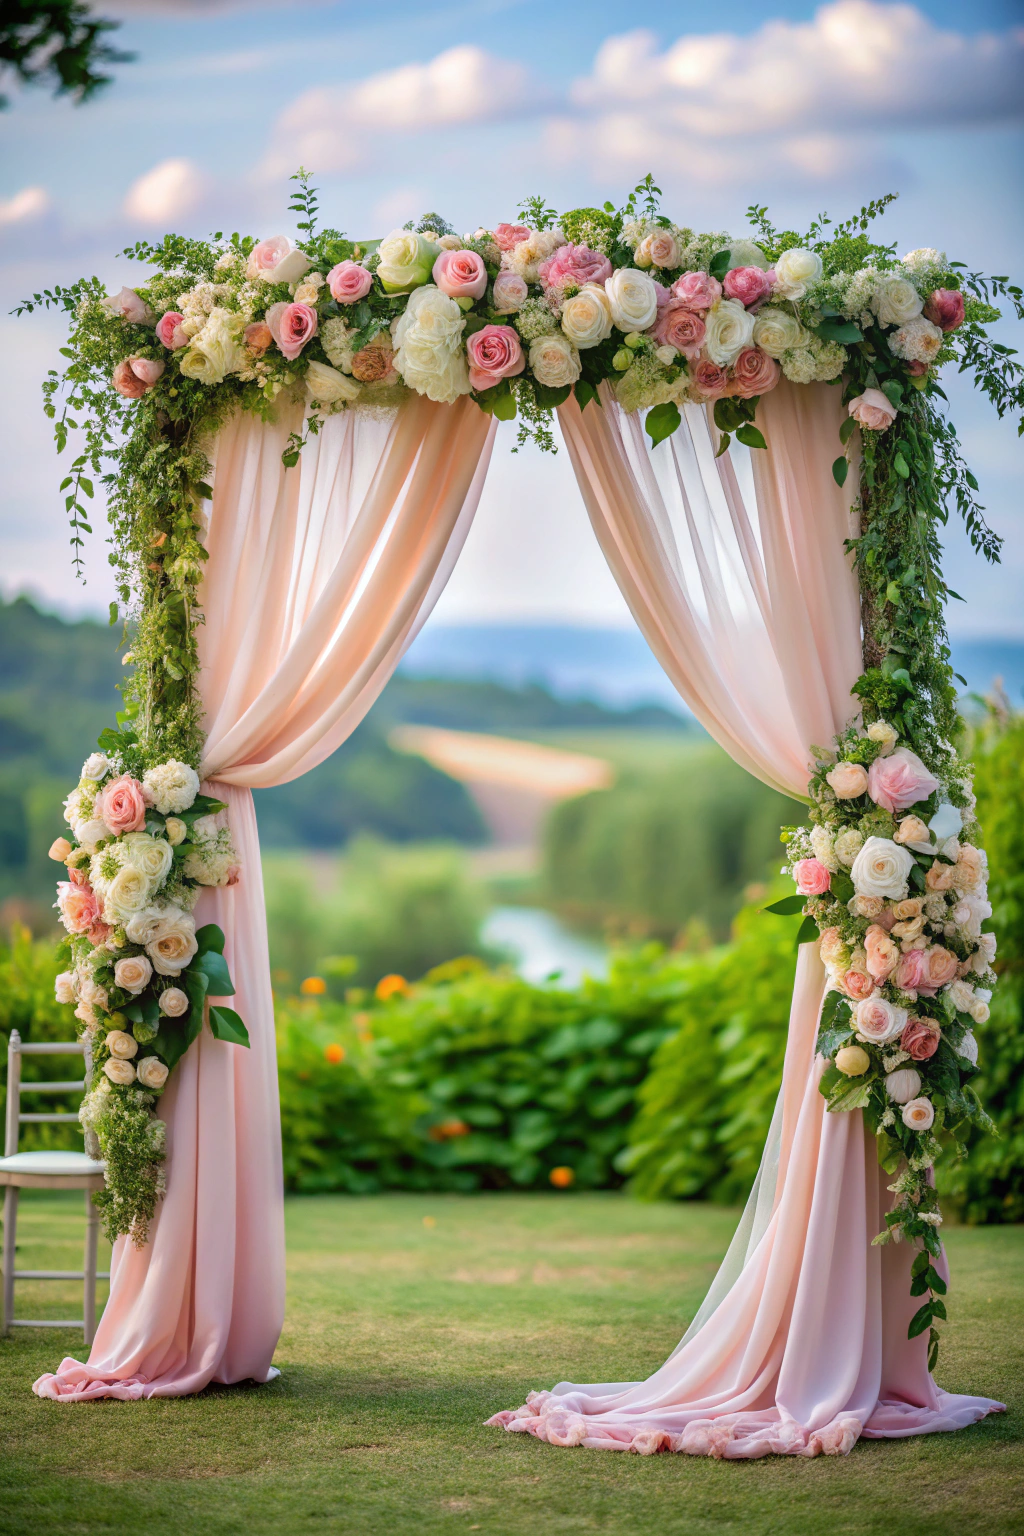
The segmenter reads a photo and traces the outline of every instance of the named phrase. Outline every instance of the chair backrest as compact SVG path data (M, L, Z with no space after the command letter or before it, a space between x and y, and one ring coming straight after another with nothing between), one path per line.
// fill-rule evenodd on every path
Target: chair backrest
M91 1074L91 1052L86 1042L23 1042L18 1030L12 1030L9 1040L8 1059L5 1147L4 1156L17 1154L21 1123L79 1123L78 1114L71 1112L22 1112L20 1102L22 1094L65 1094L85 1091ZM30 1081L23 1084L21 1077L21 1057L28 1055L75 1055L84 1057L85 1072L83 1079L69 1080Z

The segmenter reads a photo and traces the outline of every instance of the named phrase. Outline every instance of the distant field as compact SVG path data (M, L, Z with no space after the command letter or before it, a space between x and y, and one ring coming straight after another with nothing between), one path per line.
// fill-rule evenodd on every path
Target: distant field
M677 767L683 772L690 762L720 754L725 760L725 753L696 726L692 734L654 730L530 731L530 739L567 750L604 758L620 772L669 770Z

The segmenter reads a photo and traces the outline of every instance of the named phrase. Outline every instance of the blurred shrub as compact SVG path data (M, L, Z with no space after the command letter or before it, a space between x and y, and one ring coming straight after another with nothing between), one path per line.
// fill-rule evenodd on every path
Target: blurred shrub
M564 802L554 809L546 829L544 866L547 900L566 917L588 928L671 940L689 925L703 924L715 939L724 939L747 884L762 879L779 851L779 827L798 819L799 809L792 800L766 787L728 759L720 749L711 745L695 748L683 766L655 772L628 771L614 787Z
M796 924L749 907L736 920L733 945L666 971L663 983L672 990L671 1016L678 1027L659 1049L638 1095L638 1113L629 1130L629 1145L617 1162L620 1169L632 1175L631 1190L642 1198L679 1197L734 1202L746 1197L757 1170L780 1085L795 967L794 935Z
M994 992L989 1022L977 1028L980 1074L973 1083L998 1129L999 1139L972 1132L969 1158L958 1166L940 1162L935 1166L939 1189L957 1199L963 1219L972 1222L1016 1222L1024 1219L1024 717L993 712L977 730L972 748L979 816L990 863L989 897L993 906L993 926L998 936L997 971L1000 983Z
M0 1101L0 1114L6 1111L6 1059L10 1032L16 1028L24 1041L70 1041L75 1038L76 1024L69 1009L56 1003L53 982L57 971L55 939L34 939L28 928L15 922L7 932L6 942L0 942L0 1049L3 1053L4 1070ZM20 1151L59 1148L82 1150L82 1134L76 1125L28 1125L21 1127L19 1147ZM28 1056L22 1058L22 1084L49 1079L71 1080L82 1075L83 1064L81 1056ZM46 1094L45 1098L26 1095L21 1108L26 1111L63 1112L76 1111L82 1094L67 1097Z

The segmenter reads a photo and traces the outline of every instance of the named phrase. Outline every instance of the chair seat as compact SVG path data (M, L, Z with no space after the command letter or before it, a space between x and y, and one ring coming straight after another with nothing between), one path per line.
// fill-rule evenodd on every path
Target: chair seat
M83 1152L52 1150L19 1153L0 1159L0 1185L18 1185L24 1182L37 1187L53 1181L102 1179L105 1165Z

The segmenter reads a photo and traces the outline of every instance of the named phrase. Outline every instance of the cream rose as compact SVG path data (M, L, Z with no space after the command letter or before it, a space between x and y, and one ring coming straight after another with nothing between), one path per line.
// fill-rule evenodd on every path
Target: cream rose
M103 913L105 921L115 926L123 924L145 909L151 898L152 882L141 870L131 864L125 864L117 872L106 888L103 906Z
M317 404L327 405L342 401L349 403L359 398L361 391L359 385L352 379L336 369L312 359L307 365L306 376L307 389L311 400Z
M849 799L858 797L866 792L868 783L868 775L863 765L841 760L826 776L826 780L838 799Z
M121 840L121 845L128 850L127 861L141 871L150 881L154 890L162 884L170 871L173 860L171 845L165 838L153 836L145 832L127 833Z
M169 817L165 824L165 834L172 847L178 846L188 836L188 825L177 817Z
M155 969L160 975L176 976L187 966L197 951L198 946L195 934L195 923L191 915L179 910L172 916L168 917L146 947Z
M152 963L146 956L127 956L117 962L114 969L115 984L120 988L134 995L140 993L148 983L152 975Z
M587 283L573 296L567 299L562 308L561 327L564 334L580 350L598 345L612 333L612 315L610 302L602 285L595 283Z
M806 346L810 335L796 317L789 312L776 306L769 305L758 313L754 319L753 342L771 357L777 359L781 358L785 352Z
M167 1080L169 1072L167 1065L155 1056L149 1056L140 1060L137 1065L137 1077L140 1084L151 1090L158 1091L163 1088Z
M118 1030L110 1030L105 1039L105 1044L112 1057L122 1060L129 1060L137 1054L138 1044L132 1035L124 1031Z
M537 382L547 387L560 388L573 383L579 378L581 367L578 350L567 336L557 333L539 337L530 344L529 365Z
M836 856L840 862L848 867L852 865L864 842L863 834L857 828L846 828L835 838L834 849Z
M775 293L782 298L793 300L802 298L811 286L820 280L823 270L822 260L816 253L804 248L796 247L782 252L775 264Z
M886 721L879 720L872 723L868 728L867 733L868 739L881 745L883 756L894 748L898 739L898 733L894 727Z
M637 246L634 259L638 267L646 268L653 265L663 269L674 269L679 266L681 257L679 243L670 230L660 229L645 236Z
M869 836L855 859L851 869L851 876L857 894L892 900L902 900L906 897L910 871L914 864L913 854L890 839Z
M57 1003L66 1005L75 1002L74 982L72 973L64 971L55 977L55 999Z
M112 1057L104 1063L103 1070L110 1082L125 1087L135 1081L135 1069L130 1061Z
M190 1004L187 994L181 989L176 987L171 987L166 989L160 994L159 1001L160 1010L167 1016L173 1018L181 1017L188 1011Z
M606 282L605 289L609 303L612 320L617 328L626 333L642 332L653 324L657 316L657 289L649 274L633 268L622 268L613 272Z
M418 233L399 229L392 232L381 241L378 250L379 262L377 273L386 293L406 292L420 288L429 283L434 264L440 254L440 246Z
M911 1100L904 1105L902 1112L902 1118L905 1125L910 1129L922 1133L926 1132L932 1127L934 1120L934 1109L930 1100L926 1097L918 1097Z
M723 298L707 312L706 323L705 350L709 358L720 367L727 367L734 363L744 349L750 346L753 339L754 318L738 300Z
M83 765L81 772L81 778L95 783L101 781L110 770L109 760L105 754L98 752L94 752L87 759Z
M899 326L922 313L923 301L911 282L894 274L883 274L875 285L874 308L880 322L885 326Z
M900 821L894 833L894 839L898 844L915 846L921 844L930 850L932 846L930 831L927 825L919 818L915 816L909 816Z
M404 312L391 328L395 346L394 365L410 388L440 403L451 403L471 390L468 366L462 342L465 317L458 303L432 284L418 288L411 296Z
M878 1045L885 1043L901 1034L907 1023L908 1014L906 1009L893 1004L877 994L859 1002L854 1012L854 1022L857 1033L871 1043Z
M179 909L165 901L156 901L129 919L125 926L126 936L131 943L146 946L154 939L165 924L179 913Z
M227 375L239 372L249 361L242 339L245 322L244 316L216 307L212 311L201 330L193 336L187 349L182 353L179 367L183 375L207 385L219 384Z

